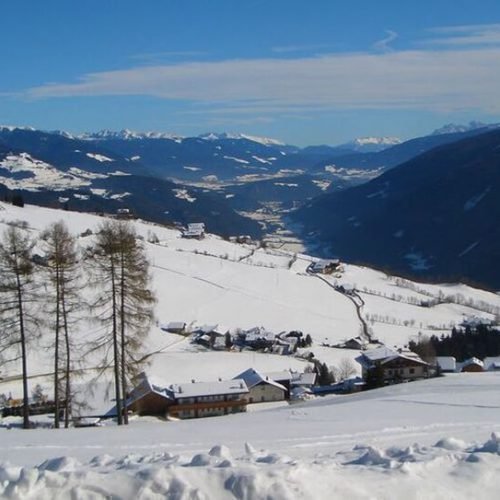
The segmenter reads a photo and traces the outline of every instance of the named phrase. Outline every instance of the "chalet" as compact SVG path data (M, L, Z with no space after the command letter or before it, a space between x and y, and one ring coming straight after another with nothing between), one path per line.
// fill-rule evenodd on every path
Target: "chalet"
M383 346L381 347L363 352L356 360L362 366L362 376L366 380L370 373L375 370L381 370L380 374L385 384L416 380L429 377L429 365L416 354L409 350L393 349Z
M249 391L248 398L248 403L254 403L276 401L281 401L286 399L287 389L285 386L279 383L251 368L250 368L235 377L235 380L240 379L244 380Z
M276 335L272 332L267 331L264 327L256 327L249 330L244 331L239 334L241 340L246 346L251 347L255 349L261 349L272 348L275 341Z
M116 212L116 218L121 219L132 219L134 218L133 214L129 208L118 208Z
M310 264L308 268L309 272L317 274L317 273L324 274L330 274L336 270L337 270L340 264L340 260L336 258L332 259L321 259L317 261Z
M246 411L248 389L243 379L235 379L227 381L205 382L196 382L168 385L156 379L149 377L143 373L140 377L139 383L133 390L128 401L128 408L140 415L150 415L183 419L216 416Z
M483 362L484 364L484 369L488 371L500 371L500 356L496 356L498 357L486 357Z
M440 356L436 357L436 363L442 373L452 373L456 371L456 358L451 356Z
M182 233L182 237L184 238L197 239L201 239L204 237L205 233L205 224L203 223L190 223L187 227Z
M483 361L475 357L473 357L469 359L460 364L459 368L461 368L457 371L464 372L483 372L484 370L484 365Z
M228 240L234 243L244 244L248 244L252 243L252 239L251 236L247 235L240 235L236 236L230 236Z
M283 386L286 390L285 395L285 399L290 399L291 392L292 386L292 380L294 376L294 372L290 370L281 370L283 371L267 372L263 374L266 378L275 382Z
M228 331L228 329L218 325L207 325L209 324L195 328L193 332L194 336L193 341L204 346L208 348L225 348L225 335Z
M168 387L169 393L176 403L167 409L169 415L180 419L227 415L233 413L245 412L248 401L249 390L244 380L239 378L227 381L220 380L216 382L196 382L172 385Z
M339 347L347 349L360 350L365 349L368 344L367 340L359 336L348 339L343 344L339 345Z
M147 376L143 371L138 378L138 383L131 392L126 406L132 411L141 416L148 415L166 417L169 409L175 402L167 390L166 385L160 380Z
M290 398L292 392L299 387L306 390L310 390L314 385L316 381L317 375L315 372L303 372L305 373L289 370L282 370L284 371L268 372L264 374L265 377L274 381L285 387L287 391L285 395L286 400Z
M186 325L186 323L182 322L171 322L169 323L161 326L161 329L166 331L170 333L175 333L180 334L185 333Z

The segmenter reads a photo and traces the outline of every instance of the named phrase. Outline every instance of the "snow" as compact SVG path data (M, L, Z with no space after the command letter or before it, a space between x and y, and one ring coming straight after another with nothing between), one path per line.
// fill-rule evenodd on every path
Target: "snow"
M267 164L271 164L271 162L267 160L262 158L255 155L253 155L252 158L257 161L261 163Z
M76 167L71 167L68 171L73 175L81 177L85 179L103 179L108 178L108 174L102 174L91 172L86 171Z
M103 130L93 133L87 133L77 136L77 138L87 140L119 139L125 140L144 139L166 139L173 140L176 142L182 142L182 137L177 135L163 132L153 131L143 132L133 131L128 129L124 129L120 131Z
M48 189L59 191L90 185L89 181L78 173L71 172L65 173L60 171L51 165L32 157L27 153L21 153L19 154L10 154L0 161L0 182L10 189L22 189L30 191L37 191ZM1 169L7 170L11 175L2 175Z
M271 377L264 375L252 368L249 368L235 377L235 380L241 379L245 382L248 389L250 389L259 384L263 382L271 385L284 391L287 389L280 383L274 381Z
M365 152L377 152L402 143L403 142L400 138L394 137L359 137L338 147L343 148L351 149L356 151Z
M500 446L496 399L500 375L493 374L458 374L423 382L415 382L350 396L327 397L316 401L255 412L187 421L163 422L145 417L133 420L127 428L111 426L83 429L26 431L0 428L2 443L0 450L0 496L4 498L187 498L256 499L260 498L315 499L325 498L374 499L426 498L443 499L497 498L500 467Z
M188 191L185 189L174 189L172 190L175 194L175 197L186 201L191 203L197 200L196 199L196 198L189 195Z
M238 163L247 164L251 163L250 162L242 159L230 156L225 156L222 158L232 160Z
M219 134L211 132L198 136L204 140L214 141L224 139L244 139L264 145L269 146L283 146L283 143L275 139L244 134L222 133Z
M172 393L175 398L184 398L230 394L238 394L247 393L248 389L244 380L238 379L231 380L224 380L212 382L195 382L172 385L168 387L168 391Z
M128 428L110 426L62 431L41 428L27 432L17 429L16 416L0 420L0 498L98 498L103 497L140 498L169 497L186 498L434 498L496 498L500 468L499 445L498 398L499 372L457 374L346 396L328 396L308 402L219 417L172 422L166 422L148 417L133 418ZM194 324L223 324L232 329L262 326L273 332L300 330L311 335L314 344L308 349L329 366L357 356L359 351L326 347L359 334L360 325L353 302L331 286L341 284L356 290L364 303L361 309L363 316L379 317L369 322L375 335L389 345L401 346L419 334L445 332L471 315L492 321L500 309L500 295L457 284L422 284L396 278L367 268L342 264L343 270L323 279L305 274L312 258L300 254L290 267L292 254L235 244L209 234L201 241L181 239L179 231L134 220L136 231L146 239L154 232L160 243L146 244L158 300L156 314L159 324L174 320ZM263 374L286 370L304 371L308 363L299 358L249 351L212 351L193 345L189 338L164 332L155 324L149 334L146 348L150 363L146 371L170 384L190 385L191 378L203 382L229 380L250 367ZM22 208L1 203L0 230L13 221L27 219L32 236L63 216L75 235L97 227L102 217L30 206ZM51 387L51 361L42 345L29 356L30 388L39 382L47 392ZM106 396L109 373L91 390L82 393L96 411L106 411L113 403ZM17 395L21 392L18 366L2 365L1 393ZM77 381L84 389L95 374L96 360L87 359L88 366ZM83 321L77 333L85 343L96 335L96 325ZM441 302L423 307L420 302L439 298ZM90 243L92 236L78 238L82 247Z
M107 197L109 193L106 189L98 188L91 188L90 190L92 194L97 195L95 196Z
M114 160L104 155L96 153L86 153L86 156L100 162L110 162L114 161Z

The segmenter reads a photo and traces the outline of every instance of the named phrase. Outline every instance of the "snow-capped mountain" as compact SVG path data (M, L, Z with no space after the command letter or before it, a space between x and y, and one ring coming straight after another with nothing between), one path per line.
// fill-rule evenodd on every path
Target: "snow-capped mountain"
M260 224L236 213L222 195L205 192L201 189L186 187L156 176L137 158L128 158L106 147L109 140L94 141L78 139L59 134L16 128L5 128L0 131L0 195L6 199L20 193L26 202L42 205L58 205L62 203L67 207L82 211L115 213L119 208L126 207L141 218L163 223L203 221L214 232L221 234L248 234L258 237L261 233ZM120 143L143 142L121 140ZM180 197L179 192L187 193ZM170 140L165 142L177 144Z
M74 136L79 139L92 140L108 140L119 139L123 140L142 139L166 139L179 141L183 139L183 137L177 135L164 132L151 131L143 132L139 132L127 129L123 129L119 131L113 131L105 129L97 132L86 132L86 133ZM67 133L63 132L61 133L65 134Z
M244 139L264 145L269 146L285 146L285 143L278 140L272 138L262 137L250 135L239 133L218 133L210 132L197 136L202 139L207 140L212 140L237 139Z
M450 123L443 126L433 131L430 135L437 135L450 134L461 133L471 131L478 129L499 128L500 124L488 124L478 121L471 121L467 124L460 124Z
M351 150L357 152L378 152L391 147L402 143L403 142L400 138L394 137L360 137L339 146L339 148Z

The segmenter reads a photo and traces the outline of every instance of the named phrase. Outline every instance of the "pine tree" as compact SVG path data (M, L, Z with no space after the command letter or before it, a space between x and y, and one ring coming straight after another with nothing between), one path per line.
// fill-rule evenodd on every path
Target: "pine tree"
M50 311L53 318L54 334L54 381L55 427L59 429L59 416L61 408L61 394L63 394L65 422L65 427L69 427L69 419L72 407L72 392L71 388L72 368L72 353L76 348L70 336L70 328L74 323L72 314L77 306L81 305L79 290L81 286L77 251L75 245L75 239L69 232L63 220L50 225L42 234L46 256L46 270L51 292L48 296Z
M23 429L30 428L29 415L28 368L27 358L28 347L36 334L38 321L32 311L34 305L36 301L36 290L33 275L32 250L34 243L27 232L17 226L10 226L4 232L3 239L0 243L0 304L0 354L10 353L14 350L15 360L20 358L21 362L23 393Z

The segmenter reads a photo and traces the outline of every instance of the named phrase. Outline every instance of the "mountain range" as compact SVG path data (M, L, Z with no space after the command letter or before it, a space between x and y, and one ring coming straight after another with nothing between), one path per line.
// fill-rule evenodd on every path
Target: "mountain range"
M500 288L500 278L492 267L500 238L495 224L500 212L494 195L498 178L498 126L472 122L468 126L448 125L429 135L403 142L393 138L364 138L339 146L312 146L300 148L271 139L240 134L210 133L186 138L160 133L114 132L104 131L77 136L64 132L45 132L28 128L0 127L0 195L6 199L20 193L27 202L49 206L63 206L82 211L114 213L121 208L127 208L140 218L166 224L204 221L209 231L223 235L246 234L258 238L271 228L246 215L250 212L287 215L303 225L307 241L323 254L338 254L346 259L388 268L392 271L428 279L462 279ZM355 152L356 144L385 149L371 152Z
M500 252L500 196L500 130L496 129L435 148L384 173L372 181L344 191L325 194L309 203L291 215L295 220L303 224L305 233L317 245L319 241L327 254L337 254L352 261L367 263L399 273L422 278L474 282L496 289L500 289L500 268L497 263Z

